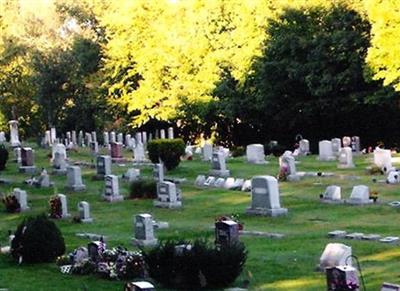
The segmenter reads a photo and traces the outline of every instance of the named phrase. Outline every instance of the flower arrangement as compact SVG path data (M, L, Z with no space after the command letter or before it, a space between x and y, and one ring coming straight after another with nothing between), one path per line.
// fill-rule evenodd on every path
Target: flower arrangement
M379 193L378 191L370 191L369 196L370 199L373 199L374 203L376 203L378 199Z
M289 174L289 169L287 164L283 164L280 168L278 175L278 181L286 181Z
M2 200L6 208L6 211L12 213L20 212L21 210L20 204L18 200L15 195L11 194L4 197Z
M243 230L244 228L244 223L239 220L239 214L233 214L229 215L223 215L216 218L215 221L216 222L231 220L237 222L239 226L239 230Z
M52 196L49 201L50 211L49 215L51 218L58 219L62 218L62 210L61 199L57 196Z

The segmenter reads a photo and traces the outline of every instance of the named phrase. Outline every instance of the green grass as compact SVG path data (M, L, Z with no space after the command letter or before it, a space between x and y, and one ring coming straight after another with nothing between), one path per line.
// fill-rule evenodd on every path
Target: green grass
M82 200L90 201L93 224L75 224L70 221L56 221L64 236L68 252L82 245L86 245L90 241L74 236L78 232L90 232L102 234L108 237L108 247L120 245L133 249L131 242L133 231L133 215L149 211L156 220L169 221L171 228L155 231L158 239L191 238L207 237L212 241L214 233L212 228L215 217L225 214L238 213L247 230L253 230L284 233L285 237L281 239L271 239L252 237L241 237L250 253L244 270L233 286L242 286L244 280L250 280L249 290L326 290L325 275L314 270L326 244L332 241L326 237L328 232L337 229L384 235L399 235L398 225L399 211L384 204L367 206L329 205L319 203L319 196L329 184L341 185L343 197L348 197L353 185L365 184L378 191L381 201L400 200L399 186L373 183L372 178L365 170L371 156L355 157L356 169L336 170L336 162L318 162L314 156L300 158L301 163L297 165L298 171L327 171L336 173L334 177L321 178L322 185L314 185L318 178L306 178L298 182L280 182L281 204L290 210L288 216L276 218L245 216L245 208L251 203L249 194L218 189L198 189L193 186L195 177L201 173L206 174L210 164L197 159L183 162L174 171L168 172L167 176L184 177L188 180L182 187L184 208L177 210L159 209L152 207L152 200L129 200L111 204L100 200L103 181L91 181L96 169L82 168L83 180L87 187L86 192L76 193L65 191L66 177L50 176L57 186L53 189L37 189L21 183L30 176L19 173L15 163L9 162L1 177L13 180L12 185L0 185L2 193L8 192L15 187L26 188L31 209L28 213L10 214L5 212L4 205L0 206L0 245L7 245L7 231L16 229L23 216L48 212L48 198L55 193L67 194L70 214L77 214L77 203ZM121 290L124 282L110 281L91 276L63 275L55 264L27 265L19 266L6 255L0 255L0 287L12 290ZM354 254L360 258L368 290L378 290L383 281L399 283L400 250L397 246L365 241L335 240L352 246ZM234 177L249 178L255 175L276 175L278 171L277 159L270 157L268 165L248 165L243 158L230 159L227 165ZM36 149L36 164L38 168L45 167L51 172L48 156L50 150ZM88 150L80 150L79 153L68 153L71 160L91 160ZM125 172L128 167L113 166L113 173L119 175ZM128 191L128 184L120 180L121 192L126 195ZM151 177L151 167L142 167L142 175ZM347 178L350 176L360 176L358 180ZM130 153L126 151L124 156L129 157Z

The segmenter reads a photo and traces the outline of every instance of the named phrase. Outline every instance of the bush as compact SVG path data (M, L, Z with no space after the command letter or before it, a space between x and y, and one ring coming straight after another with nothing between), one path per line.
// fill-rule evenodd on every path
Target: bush
M157 197L157 184L155 180L136 180L138 181L133 181L130 185L130 194L129 194L131 199L138 199L136 198L143 199L153 199Z
M245 153L245 148L241 146L237 146L239 147L234 147L232 151L232 157L239 157L244 155Z
M15 195L6 195L2 200L6 208L6 211L11 213L20 212L20 204L17 199Z
M53 262L58 257L65 253L65 243L61 233L57 226L44 215L38 215L40 216L26 218L18 227L15 233L15 236L11 243L11 253L14 258L20 262L34 263L45 262Z
M144 252L145 261L149 269L150 276L167 288L191 289L204 288L218 288L225 287L232 283L241 273L247 257L247 252L243 244L239 243L219 249L203 240L196 240L190 248L189 242L182 242L168 241L159 245L154 248ZM175 246L180 246L178 251Z
M171 170L175 168L179 165L181 156L185 155L185 145L182 139L157 139L149 142L147 146L148 151L150 160L154 163L159 163L160 159L163 162L167 170Z
M0 144L0 171L2 171L4 170L9 157L9 153L3 144Z

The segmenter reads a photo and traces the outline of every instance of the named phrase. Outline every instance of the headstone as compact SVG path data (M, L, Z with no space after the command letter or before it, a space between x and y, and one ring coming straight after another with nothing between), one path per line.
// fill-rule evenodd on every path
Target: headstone
M319 142L319 160L322 161L331 161L335 160L335 158L332 149L332 144L330 141L324 140Z
M227 177L230 175L230 171L226 169L226 165L225 158L224 154L220 151L216 152L215 151L212 155L212 167L210 171L209 170L210 175L213 175L223 177Z
M92 131L91 134L92 142L97 142L97 135L96 131Z
M12 120L8 122L10 127L10 143L12 147L19 147L21 144L19 139L18 130L18 121L16 120Z
M348 136L344 136L342 139L343 148L344 147L351 147L351 138Z
M216 179L214 176L211 176L207 177L207 178L204 183L204 186L214 186Z
M367 186L363 185L358 185L353 187L350 197L347 201L346 199L346 203L353 204L361 205L364 204L369 204L373 202L373 201L369 196L369 189Z
M109 133L107 132L103 132L103 145L106 147L110 146L109 145Z
M145 246L153 246L157 245L158 241L154 236L154 232L153 219L151 215L146 213L142 214L139 214L134 217L134 236L133 241L134 245Z
M56 142L57 136L56 129L55 127L51 127L50 129L51 143L52 144Z
M5 135L5 134L2 130L0 133L0 143L5 143L7 141Z
M360 153L361 150L360 139L358 136L353 136L351 139L351 148L353 152L357 154Z
M200 187L204 186L204 185L206 181L206 179L205 175L198 175L195 181L195 186Z
M165 130L164 129L160 129L160 137L161 139L165 139Z
M118 142L112 142L111 145L111 156L112 162L120 162L124 161L122 154L122 143Z
M36 172L36 168L34 165L34 157L32 148L25 147L27 148L21 148L21 165L19 168L19 172L33 174Z
M112 132L110 132L109 138L109 142L111 143L115 143L116 141L116 134L113 130Z
M66 134L67 138L67 143L68 145L71 141L72 143L71 132L68 131Z
M214 184L214 187L221 188L223 188L225 184L225 179L223 178L217 178L217 179Z
M242 190L242 188L245 182L245 180L241 178L239 178L235 179L235 181L234 186L230 189L239 190L239 191ZM251 181L250 184L251 186Z
M81 170L79 166L68 166L67 169L67 184L66 188L69 190L74 191L84 191L86 188L82 181Z
M129 148L130 148L132 147L131 142L131 134L126 134L125 137L125 146Z
M65 175L67 172L67 165L65 157L63 153L57 151L56 153L55 151L55 156L53 162L53 171L52 173L56 175Z
M97 141L93 141L89 143L90 150L92 155L96 156L98 153L99 152L98 143Z
M139 281L135 282L130 282L126 283L124 287L124 291L151 291L156 290L153 284L149 282L145 281Z
M239 224L234 221L230 220L226 220L224 221L219 221L215 223L215 244L219 246L229 246L233 245L239 241Z
M382 168L386 168L386 171L390 171L388 170L392 169L391 152L390 150L382 149L378 147L376 147L373 153L374 157L374 163L377 167Z
M380 291L400 291L400 285L384 282L381 287Z
M299 146L299 154L303 156L308 155L310 152L310 148L309 141L306 139L302 139L301 141L300 139Z
M341 196L341 189L339 186L333 185L331 185L327 187L322 197L322 201L325 202L337 202L337 203L342 201Z
M81 222L85 223L89 223L93 222L93 218L90 217L90 207L89 203L85 201L82 201L78 203L78 209L80 220Z
M296 170L295 159L291 154L287 154L282 156L282 162L285 166L286 164L287 176L287 180L290 181L296 181L300 180L300 176L298 175Z
M86 145L90 145L90 144L92 141L92 135L89 133L85 133L85 143Z
M339 163L338 164L338 168L353 168L355 167L353 163L352 152L351 148L349 147L344 147L340 150L338 159Z
M274 216L286 215L288 211L286 208L282 208L280 204L280 197L277 179L271 176L257 176L252 178L251 183L252 193L251 191L252 199L251 206L247 208L246 213L250 215L262 215L276 217Z
M246 147L246 154L247 160L249 163L260 164L264 164L267 162L265 161L264 146L261 144L251 144Z
M136 139L137 143L142 143L143 144L142 136L140 132L137 132L136 135Z
M27 203L27 192L24 190L19 189L21 188L14 188L13 190L13 194L16 198L18 202L20 205L20 211L26 211L30 209L30 208Z
M345 291L349 290L359 291L360 283L358 277L357 271L354 267L346 265L331 267L326 269L327 287L327 291L338 291L342 290Z
M68 213L67 200L66 196L63 194L59 194L56 196L58 196L61 202L61 210L62 208L61 218L66 218L70 217L70 214Z
M246 179L248 180L245 180L242 186L241 191L246 192L251 191L252 183L250 179Z
M163 163L156 163L158 164L154 164L153 169L153 178L154 178L156 182L160 182L164 181L164 167Z
M398 171L390 171L387 176L386 183L389 184L396 184L400 183L400 172Z
M227 189L234 189L236 185L235 182L235 178L231 177L227 178L225 181L224 188Z
M134 162L140 163L145 161L145 156L143 143L139 142L136 145L135 149L134 147Z
M339 138L333 138L331 141L332 147L332 151L335 156L338 156L341 149L341 139Z
M21 148L19 147L17 147L13 149L14 155L14 161L19 164L21 164Z
M211 143L207 142L206 142L203 147L203 161L210 161L212 159L213 149L213 145Z
M68 159L67 158L66 148L64 144L58 143L53 143L52 148L52 161L54 161L56 151L63 155L64 159Z
M118 133L117 136L117 142L123 144L124 138L123 137L123 133Z
M74 146L76 146L78 144L77 141L77 135L75 130L72 130L71 135L71 140Z
M82 147L85 146L84 138L83 133L83 132L81 129L78 134L78 146Z
M35 181L35 185L41 188L47 188L53 185L52 184L50 181L49 175L45 169L43 169L37 181L36 183Z
M180 192L175 183L173 183L168 181L165 181L157 183L157 198L154 202L154 206L158 207L167 208L180 208L182 205Z
M174 139L174 131L173 127L169 127L168 130L168 139Z
M110 156L98 156L96 159L96 174L95 178L100 179L105 179L103 178L107 175L111 175L111 164L112 164Z
M123 174L122 178L130 183L134 181L135 181L139 180L140 176L140 169L138 169L130 168L130 170L129 168L125 174Z
M143 131L145 132L142 132L142 141L144 146L147 146L147 140L148 142L147 136L147 132Z
M109 202L112 202L123 201L123 197L119 192L119 187L118 176L114 175L106 175L105 178L105 189L103 195L103 199Z
M344 265L352 265L352 261L350 258L352 254L352 250L349 246L339 243L331 243L327 244L320 258L320 260L319 267L323 270L330 267L334 267Z
M44 143L45 146L50 146L52 144L51 139L51 134L49 130L46 130L45 134Z

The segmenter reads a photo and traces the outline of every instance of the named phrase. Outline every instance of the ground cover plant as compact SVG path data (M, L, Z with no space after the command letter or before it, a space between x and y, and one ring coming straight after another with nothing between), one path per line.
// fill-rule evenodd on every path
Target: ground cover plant
M214 238L214 219L222 214L238 213L245 229L285 234L284 238L278 239L244 236L240 238L248 251L247 260L242 273L231 286L246 287L251 290L324 290L326 282L324 274L314 271L320 256L326 244L333 241L327 237L327 232L338 229L354 232L375 233L385 236L399 234L398 223L399 209L387 206L386 202L399 200L399 186L376 182L384 177L378 174L371 175L364 168L371 164L371 156L366 155L354 157L355 169L336 169L336 162L319 162L314 155L299 158L298 171L323 171L334 172L336 176L323 178L306 178L298 182L280 182L281 204L290 210L287 217L274 218L245 216L245 208L250 205L250 196L244 192L219 189L199 189L193 186L197 174L207 174L210 164L195 156L194 161L182 161L177 168L168 172L170 176L187 178L187 182L182 184L183 208L178 210L154 209L152 199L127 200L112 204L101 201L102 181L91 181L95 169L82 167L83 180L87 187L86 192L72 193L64 190L66 176L51 176L56 186L52 189L41 189L22 184L28 175L19 173L16 163L9 162L2 176L13 183L6 185L0 185L2 193L9 193L15 186L28 191L29 216L49 212L49 199L56 193L67 194L69 211L73 215L77 213L76 205L81 200L89 201L93 224L75 224L68 220L52 220L61 230L68 253L90 241L76 236L77 232L88 232L106 235L109 248L120 246L135 250L131 243L133 232L132 217L139 213L151 213L156 220L169 222L171 228L156 230L156 236L163 240L187 239L192 241L200 237L212 242ZM55 263L47 263L19 266L10 256L0 255L0 287L12 290L115 290L121 290L125 282L108 280L88 275L79 276L62 274ZM368 290L378 290L384 281L400 283L398 275L400 251L399 246L359 240L333 240L352 246L354 254L359 257ZM380 204L360 207L345 205L328 205L319 203L319 195L331 184L342 186L342 196L348 197L354 185L365 184L379 193ZM226 163L233 177L250 178L256 175L278 175L278 159L271 156L267 165L255 165L247 164L244 157L232 158ZM27 213L9 213L0 210L0 246L8 245L8 230L15 231ZM48 156L49 151L31 146L36 150L35 161L37 167L50 169ZM69 159L88 161L92 159L88 149L80 149L69 154ZM148 166L143 166L140 174L145 178L152 178L152 169ZM113 165L112 172L121 176L126 171L126 167ZM120 181L121 193L128 197L129 183ZM128 158L131 154L125 151L124 156ZM168 290L163 288L156 284L158 290ZM101 148L101 153L105 154L106 150Z

